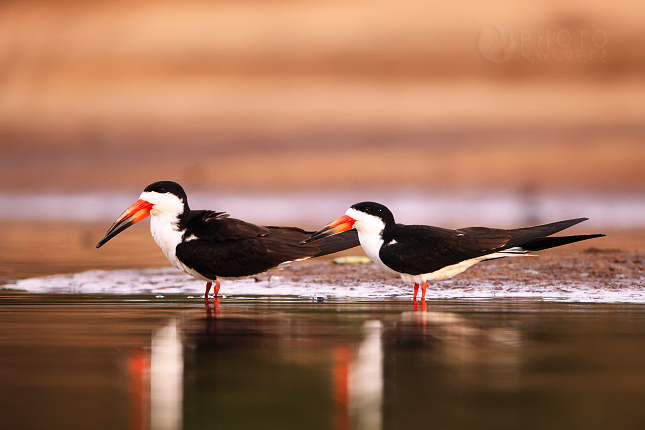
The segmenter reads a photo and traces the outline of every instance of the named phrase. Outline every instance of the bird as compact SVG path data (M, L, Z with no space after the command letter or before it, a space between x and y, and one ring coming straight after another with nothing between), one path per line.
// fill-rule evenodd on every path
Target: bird
M178 183L171 181L160 181L148 185L143 191L138 200L122 213L111 226L95 248L99 248L115 236L134 224L150 216L150 227L152 236L172 265L199 280L206 281L205 296L207 300L211 287L215 282L214 297L218 296L221 279L237 279L258 274L273 269L280 268L289 263L326 255L359 246L357 232L352 232L317 243L300 243L314 232L294 227L260 226L230 217L227 213L208 210L191 210L184 190Z
M456 230L424 225L408 225L396 223L392 212L385 206L379 203L366 201L352 205L345 214L325 226L303 242L309 243L354 229L358 232L360 244L370 260L388 272L397 274L406 282L414 282L414 295L413 299L416 303L419 284L423 285L421 300L425 303L427 281L444 280L461 273L478 262L486 260L524 255L530 252L542 250L580 241L605 236L604 234L594 234L548 237L553 234L589 219L578 218L529 227L510 229L479 227L460 228Z

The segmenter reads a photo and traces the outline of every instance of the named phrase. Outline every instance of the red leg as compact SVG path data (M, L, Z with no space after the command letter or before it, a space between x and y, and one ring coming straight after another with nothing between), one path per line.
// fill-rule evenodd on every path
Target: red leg
M214 289L214 297L217 297L220 289L220 282L221 281L217 280Z
M417 299L417 295L419 287L419 286L416 282L414 285L414 297L413 299L416 303Z
M427 286L427 284L425 280L424 280L422 284L422 295L421 299L425 304L425 297Z
M209 298L208 297L212 284L212 282L207 282L206 287L205 294L205 298Z

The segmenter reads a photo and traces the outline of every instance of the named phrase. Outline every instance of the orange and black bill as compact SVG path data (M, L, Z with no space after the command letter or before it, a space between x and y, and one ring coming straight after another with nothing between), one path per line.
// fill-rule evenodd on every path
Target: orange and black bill
M140 199L132 205L125 211L119 217L108 230L104 238L97 244L96 248L99 248L113 237L137 222L144 219L150 215L150 211L153 205L152 203Z
M307 243L350 230L354 227L356 220L352 218L347 215L345 215L333 221L321 229L314 233L308 238L300 243L304 244Z

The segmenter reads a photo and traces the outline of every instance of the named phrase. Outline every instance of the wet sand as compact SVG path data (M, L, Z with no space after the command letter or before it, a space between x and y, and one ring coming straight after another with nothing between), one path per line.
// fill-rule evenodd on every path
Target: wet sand
M592 246L581 250L553 252L534 257L510 258L485 262L476 265L451 279L446 287L457 288L484 282L494 286L557 285L584 284L589 287L597 289L644 285L645 271L645 251L621 251L617 249L599 249ZM300 267L289 267L280 272L280 276L287 281L306 281L314 283L328 283L342 285L350 285L354 282L367 282L396 286L409 286L412 293L412 284L403 282L398 276L388 274L371 264L330 266L327 262L314 262ZM429 288L441 288L443 282L429 283Z

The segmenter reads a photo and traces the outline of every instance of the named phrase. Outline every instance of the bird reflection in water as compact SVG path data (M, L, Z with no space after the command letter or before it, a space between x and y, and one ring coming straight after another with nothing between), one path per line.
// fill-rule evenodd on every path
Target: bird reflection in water
M183 347L175 319L153 334L149 352L144 349L136 349L131 352L128 358L128 367L130 383L130 393L132 402L131 419L131 428L137 430L149 429L156 430L178 430L182 428L183 416L183 378L184 366Z
M173 320L168 325L157 331L154 335L151 343L150 376L151 430L178 430L182 428L183 408L183 378L184 366L183 347L177 326L177 321Z
M264 410L271 404L277 421L284 417L293 417L292 399L310 395L312 387L316 387L318 400L333 399L331 411L334 429L379 430L384 427L383 414L385 378L396 378L397 372L409 372L410 367L423 370L425 364L418 361L409 351L424 350L444 366L461 370L457 373L465 384L481 374L470 370L486 366L485 382L501 389L515 389L519 372L517 349L519 334L509 327L486 328L457 312L428 311L420 304L421 311L379 315L378 320L359 320L351 327L320 323L329 320L316 312L310 317L304 317L302 313L260 312L256 309L224 306L221 315L219 300L215 299L206 306L206 316L181 320L181 337L174 321L154 334L148 359L144 352L133 355L130 372L144 382L130 390L142 399L140 411L150 410L149 429L178 429L191 415L182 416L183 392L194 393L195 387L184 389L184 362L182 339L192 353L190 375L206 375L199 392L189 403L214 396L224 398L221 391L226 382L238 379L228 371L237 371L247 386L235 387L235 404L220 403L224 416L243 405ZM140 424L132 428L147 428L145 413L134 411ZM150 375L149 386L145 381L146 373ZM256 418L244 417L252 424Z
M354 429L361 430L380 430L382 426L383 370L383 351L381 338L382 330L382 324L379 320L366 321L362 328L364 337L355 353L350 346L345 344L339 346L334 350L333 383L333 396L336 402L335 421L336 430Z

